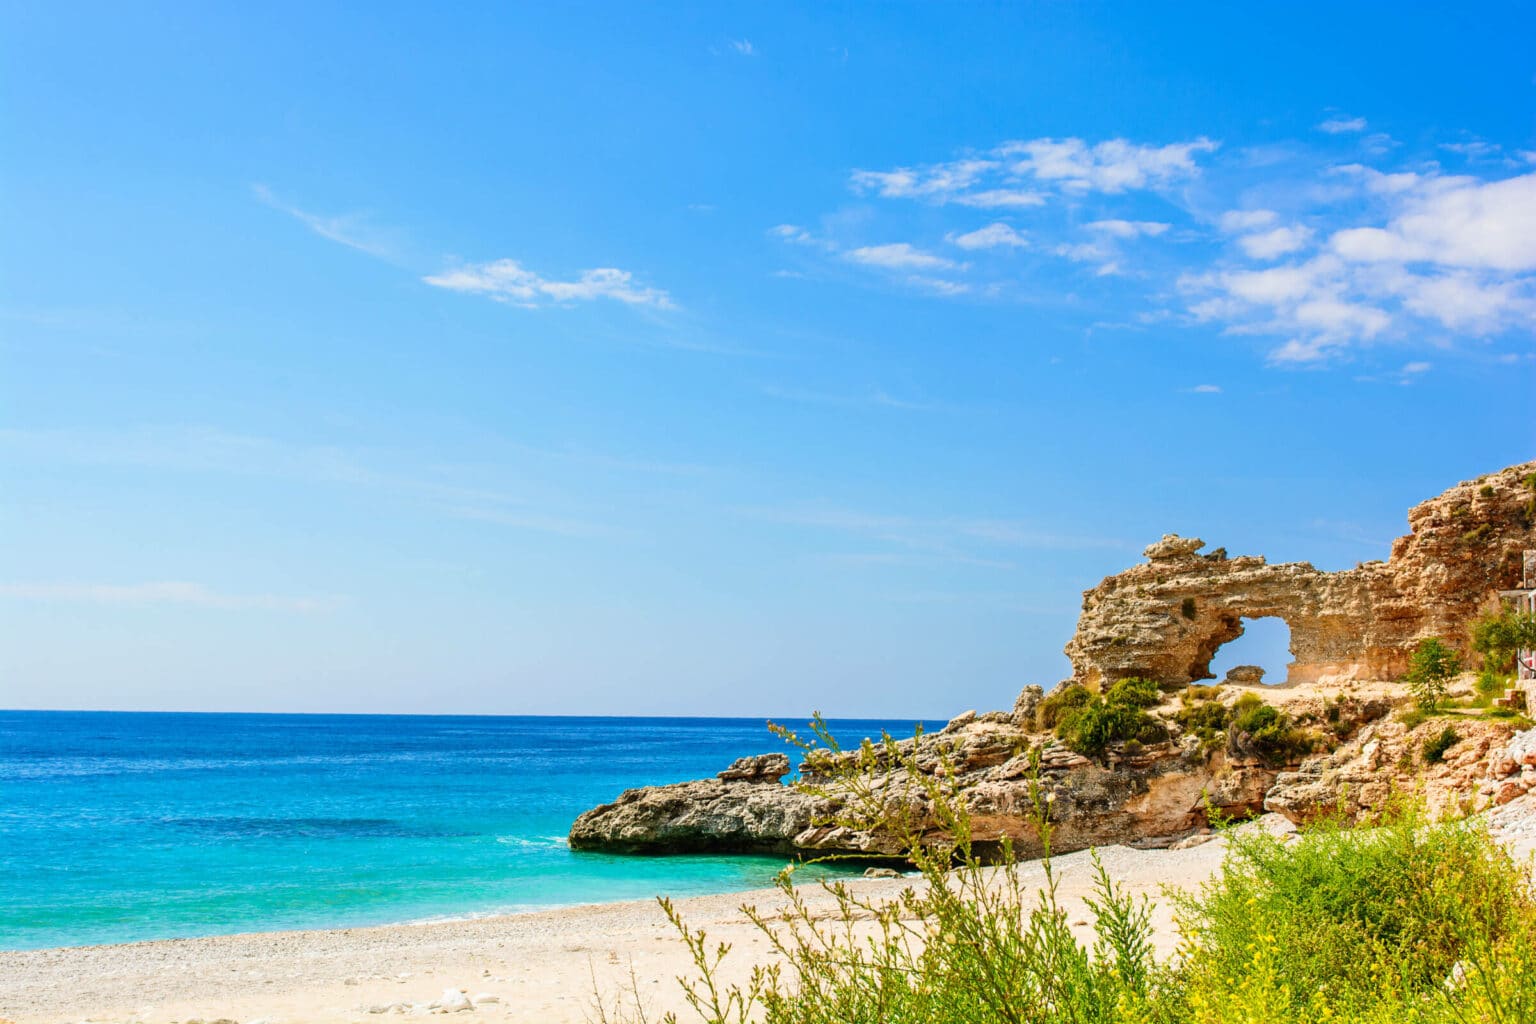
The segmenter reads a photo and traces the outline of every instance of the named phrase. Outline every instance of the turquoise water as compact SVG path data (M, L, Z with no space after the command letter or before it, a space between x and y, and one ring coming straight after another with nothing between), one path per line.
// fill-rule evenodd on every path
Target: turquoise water
M563 840L575 815L629 787L712 775L738 756L783 748L759 720L0 712L0 949L34 948L277 929L339 927L524 910L579 903L739 890L769 885L783 860L742 857L639 858L572 852ZM839 737L910 733L915 722L834 722Z

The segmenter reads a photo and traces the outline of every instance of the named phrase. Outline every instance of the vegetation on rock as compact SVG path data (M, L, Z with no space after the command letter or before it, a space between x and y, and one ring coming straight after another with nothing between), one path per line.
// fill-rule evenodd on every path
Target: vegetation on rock
M1421 711L1427 714L1434 714L1445 699L1450 680L1461 672L1461 663L1458 654L1437 638L1430 637L1420 641L1410 657L1409 668L1403 679L1412 693Z

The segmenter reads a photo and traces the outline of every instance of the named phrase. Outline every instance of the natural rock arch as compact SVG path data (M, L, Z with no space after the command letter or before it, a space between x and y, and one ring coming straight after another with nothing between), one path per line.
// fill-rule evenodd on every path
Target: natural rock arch
M1402 673L1417 639L1435 635L1459 645L1473 616L1495 591L1512 586L1519 575L1522 550L1536 544L1536 463L1527 463L1457 486L1409 511L1410 534L1394 542L1390 562L1365 562L1351 570L1329 573L1302 562L1271 565L1256 555L1229 558L1223 548L1202 555L1203 540L1169 535L1145 550L1148 561L1109 577L1085 594L1078 629L1066 648L1077 681L1095 687L1130 675L1173 685L1207 678L1216 650L1242 633L1241 619L1278 616L1291 630L1290 682L1308 682L1328 678L1394 678Z

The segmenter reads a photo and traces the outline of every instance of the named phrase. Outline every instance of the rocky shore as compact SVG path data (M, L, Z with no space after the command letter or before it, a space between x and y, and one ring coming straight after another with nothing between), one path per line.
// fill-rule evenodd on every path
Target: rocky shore
M1536 547L1536 465L1533 461L1463 483L1409 511L1410 533L1394 542L1390 559L1331 574L1303 562L1269 566L1262 557L1203 551L1202 540L1169 535L1145 549L1146 560L1086 591L1078 629L1065 648L1075 671L1047 698L1041 687L1027 687L1010 711L966 712L935 734L900 740L898 761L877 770L875 784L894 801L918 803L917 816L935 831L942 825L910 775L948 773L982 841L1010 840L1025 856L1041 849L1034 820L1047 804L1057 852L1111 844L1167 846L1203 833L1212 817L1277 812L1298 823L1331 807L1357 814L1380 808L1397 791L1418 789L1433 808L1473 808L1510 802L1536 786L1536 761L1516 739L1521 720L1469 715L1449 721L1456 737L1433 762L1424 758L1425 745L1448 721L1407 726L1392 713L1409 700L1397 678L1419 638L1434 636L1461 644L1474 617L1520 580L1523 552ZM723 852L900 857L902 841L888 831L833 823L849 798L819 765L801 764L801 779L821 783L819 796L780 782L791 766L782 754L740 760L714 779L633 790L578 817L569 835L572 848L627 853ZM1117 681L1135 679L1156 690L1137 706L1141 732L1084 751L1062 740L1051 703L1073 688L1086 700L1101 701ZM1191 686L1206 677L1216 650L1243 632L1243 618L1278 615L1291 626L1294 663L1286 685L1270 687L1251 665L1234 670L1218 688ZM1457 693L1470 695L1469 677Z

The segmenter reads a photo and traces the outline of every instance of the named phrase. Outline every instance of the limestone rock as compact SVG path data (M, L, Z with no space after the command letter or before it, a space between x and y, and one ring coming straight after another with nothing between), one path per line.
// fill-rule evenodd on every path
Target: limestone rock
M1291 629L1290 682L1351 679L1396 679L1406 670L1408 656L1419 639L1433 635L1460 644L1472 619L1496 591L1517 585L1523 549L1536 548L1536 495L1528 481L1536 469L1534 461L1460 484L1409 511L1410 533L1394 542L1388 562L1366 562L1348 571L1324 572L1305 562L1270 565L1261 557L1216 558L1196 556L1200 541L1169 535L1146 549L1148 561L1107 578L1086 593L1077 631L1066 647L1076 681L1096 688L1131 675L1167 684L1183 684L1213 677L1208 668L1218 648L1243 634L1242 618L1280 616Z
M783 759L739 771L738 777L724 778L737 771L740 760L718 778L627 790L616 801L589 810L576 819L568 837L571 849L639 853L715 852L781 854L793 851L792 838L812 826L817 798L777 783L764 777L781 768L788 771L788 758L779 754L763 757Z
M1197 538L1183 538L1176 534L1166 534L1162 539L1144 549L1144 556L1152 561L1170 561L1191 558L1204 546L1204 541Z
M717 776L718 780L777 784L790 772L790 759L785 753L770 753L739 758Z
M1035 723L1037 707L1044 696L1044 689L1037 685L1027 685L1021 692L1015 702L1011 718L1013 724L1027 728Z
M1261 685L1266 672L1262 667L1251 665L1239 665L1230 668L1223 679L1223 683L1245 686Z

